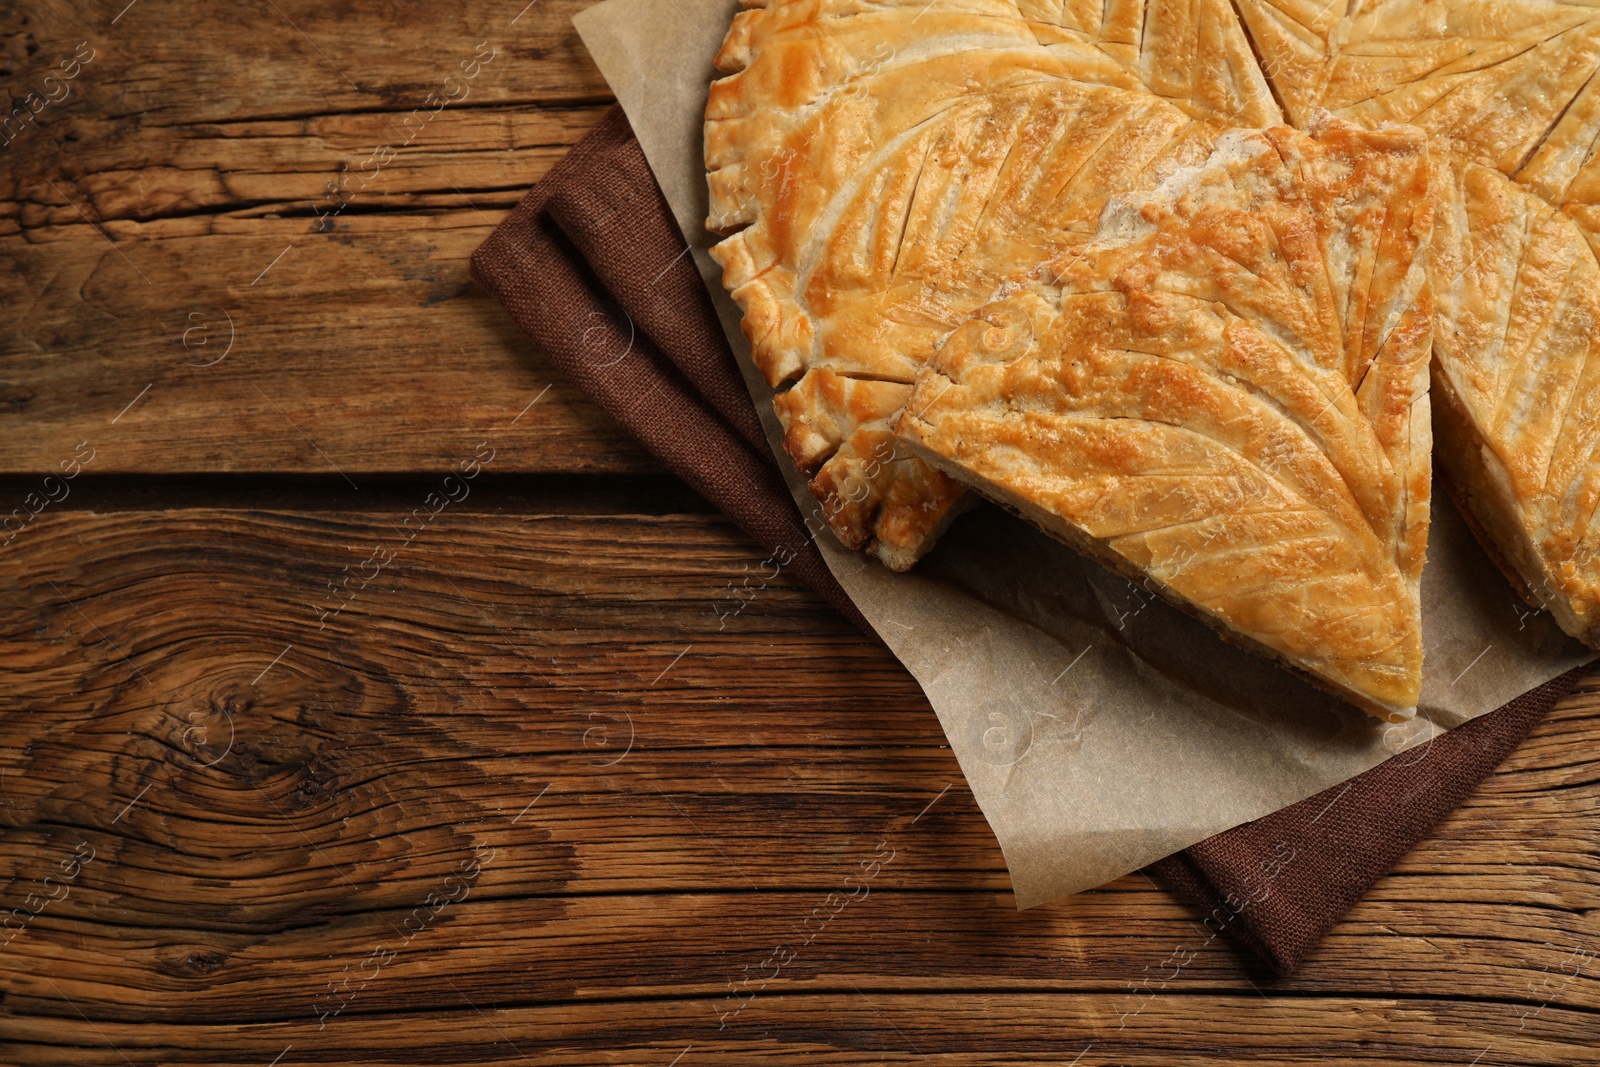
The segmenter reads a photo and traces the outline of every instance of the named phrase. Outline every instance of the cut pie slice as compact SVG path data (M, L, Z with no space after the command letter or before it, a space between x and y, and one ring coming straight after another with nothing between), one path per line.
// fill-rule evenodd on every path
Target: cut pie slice
M1424 128L1432 140L1439 227L1431 251L1437 310L1433 380L1439 463L1448 487L1486 549L1530 603L1549 610L1567 633L1600 648L1600 535L1590 534L1600 491L1600 392L1600 153L1600 7L1533 0L1367 0L1330 9L1318 0L1240 0L1240 11L1290 116L1297 121L1321 106L1362 125L1401 120Z
M1309 135L1284 127L1226 134L1206 163L1109 205L1095 239L1008 286L948 338L917 382L895 429L914 454L1212 624L1236 642L1277 659L1376 715L1398 719L1414 712L1421 681L1420 581L1429 516L1431 430L1428 403L1428 364L1433 315L1425 259L1432 219L1426 139L1413 127L1367 131L1333 120Z
M1435 167L1441 205L1433 250L1438 316L1433 388L1440 440L1439 461L1457 503L1512 582L1530 602L1551 612L1564 630L1595 648L1600 645L1600 466L1600 265L1578 225L1532 192L1487 167L1449 159Z

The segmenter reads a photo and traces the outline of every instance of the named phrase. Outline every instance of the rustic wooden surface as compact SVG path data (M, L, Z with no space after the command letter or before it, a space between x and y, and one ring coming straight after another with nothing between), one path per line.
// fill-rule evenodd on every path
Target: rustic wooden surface
M1057 905L1016 913L1000 857L918 688L887 655L782 576L721 630L715 605L762 552L670 478L545 363L466 276L465 257L513 202L603 111L609 96L567 22L584 0L473 2L427 11L375 1L188 6L153 0L96 9L52 1L0 8L0 82L15 108L86 41L94 56L0 155L0 513L36 496L64 462L82 471L0 548L0 907L0 1063L421 1064L963 1063L1584 1064L1600 1063L1600 677L1564 703L1486 786L1361 903L1293 979L1281 980L1203 929L1189 908L1139 874ZM336 214L327 183L361 164L485 40L495 58ZM420 526L404 524L447 472L494 450L470 494ZM819 906L837 910L781 968L768 962ZM868 893L839 906L846 876L877 857ZM748 1003L730 990L762 973L771 976Z

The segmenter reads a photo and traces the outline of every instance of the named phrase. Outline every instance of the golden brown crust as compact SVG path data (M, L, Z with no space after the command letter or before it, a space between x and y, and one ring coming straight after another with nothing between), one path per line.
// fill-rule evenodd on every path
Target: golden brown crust
M770 384L781 389L822 369L842 377L909 385L938 341L1007 278L1088 237L1111 193L1205 158L1219 129L1205 120L1253 122L1276 117L1276 107L1224 0L1053 2L777 0L737 15L717 61L731 75L712 84L704 125L712 229L730 235L712 251L740 308L753 359ZM841 540L908 567L947 522L961 492L913 458L896 457L888 482L873 467L872 441L820 443L805 427L862 421L829 407L838 391L807 390L778 405L796 431L785 438ZM1183 81L1164 79L1161 97L1144 89L1145 71L1189 70Z
M1121 197L1106 214L1100 235L981 309L943 345L896 424L904 440L935 465L1148 583L1147 587L1194 608L1247 645L1264 648L1370 710L1393 717L1414 710L1421 679L1420 581L1427 527L1431 437L1426 396L1431 310L1423 257L1432 220L1426 145L1415 129L1368 132L1335 122L1315 139L1284 127L1224 137L1210 163L1147 194Z
M1146 0L1143 6L1137 65L1143 83L1151 92L1177 102L1190 113L1225 126L1259 127L1284 120L1284 115L1275 101L1246 34L1238 23L1232 0Z
M1600 637L1600 534L1593 521L1600 494L1600 302L1600 264L1573 220L1502 174L1482 166L1453 161L1440 165L1440 223L1433 248L1439 319L1434 376L1441 465L1464 496L1477 527L1489 534L1499 557L1516 570L1534 603L1551 611L1565 630L1593 646Z
M910 384L848 377L825 367L815 367L773 401L784 431L784 447L800 469L815 472L810 489L823 506L823 517L842 543L855 550L873 543L875 552L890 569L906 571L921 556L959 511L964 492L958 484L898 449L887 427L911 393Z
M808 476L837 534L903 569L915 560L960 507L960 487L884 443L894 385L909 386L944 338L1009 279L1088 241L1112 194L1151 185L1207 157L1223 128L1287 121L1310 129L1324 109L1370 130L1401 121L1426 130L1439 171L1441 234L1429 259L1438 313L1403 259L1381 248L1332 302L1380 300L1355 311L1408 351L1432 328L1438 340L1432 369L1440 460L1470 507L1473 527L1570 634L1600 646L1600 534L1591 534L1600 500L1600 355L1600 283L1594 278L1600 226L1600 4L1506 0L879 0L769 0L738 16L724 45L706 114L712 228L731 235L713 251L741 308L756 363L781 395L788 450ZM1409 390L1363 332L1340 339L1342 373L1368 367L1354 395L1357 410L1401 484L1414 484L1423 423L1389 399ZM1406 493L1389 514L1396 546L1420 560L1417 518L1426 514L1427 495ZM1371 511L1370 479L1353 479L1352 498ZM875 388L823 388L822 372ZM1348 252L1335 250L1326 273L1343 279Z
M1427 130L1436 152L1440 224L1431 255L1438 310L1433 387L1439 463L1455 486L1473 527L1495 559L1518 576L1514 584L1581 641L1600 647L1600 540L1590 533L1600 487L1595 441L1600 415L1590 402L1600 381L1600 287L1595 261L1600 225L1600 11L1596 6L1524 0L1365 0L1346 6L1311 0L1239 0L1240 10L1287 112L1298 122L1322 106L1357 123L1408 122Z

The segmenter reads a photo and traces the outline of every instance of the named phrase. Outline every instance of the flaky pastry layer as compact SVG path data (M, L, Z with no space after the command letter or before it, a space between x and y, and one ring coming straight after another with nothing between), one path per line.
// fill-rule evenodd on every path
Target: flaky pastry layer
M1335 121L1311 136L1285 127L1225 136L1208 163L1147 193L1119 197L1105 214L1098 237L1002 292L951 336L919 379L896 428L918 456L1189 609L1252 649L1264 650L1371 712L1396 719L1413 713L1421 685L1420 579L1428 529L1431 443L1427 373L1433 316L1425 260L1432 218L1427 142L1415 128L1369 132Z
M1272 122L1278 110L1226 0L1146 5L1126 0L1058 2L778 0L737 15L717 62L730 75L712 84L704 125L712 229L730 235L712 250L743 316L753 358L779 398L790 456L808 476L830 527L847 546L867 548L897 570L912 565L960 506L962 488L895 447L886 425L896 410L884 389L845 389L840 380L909 386L938 342L1002 281L1088 238L1109 195L1204 159L1222 125ZM1166 60L1177 53L1190 57L1180 70Z

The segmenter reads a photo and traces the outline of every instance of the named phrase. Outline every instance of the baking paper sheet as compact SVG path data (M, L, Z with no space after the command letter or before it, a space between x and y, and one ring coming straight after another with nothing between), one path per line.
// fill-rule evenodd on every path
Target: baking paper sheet
M895 575L821 534L816 539L829 567L879 634L923 687L1007 860L1019 909L1092 888L1230 827L1257 819L1358 774L1585 662L1593 655L1521 603L1437 488L1424 588L1425 685L1416 720L1387 726L1225 642L1202 624L988 505L958 520L936 550L908 575ZM623 106L691 248L745 374L773 447L812 529L825 530L818 507L783 452L769 391L750 366L737 308L720 285L720 271L704 251L717 239L703 228L708 206L700 127L715 57L738 0L606 0L575 17L578 31Z

